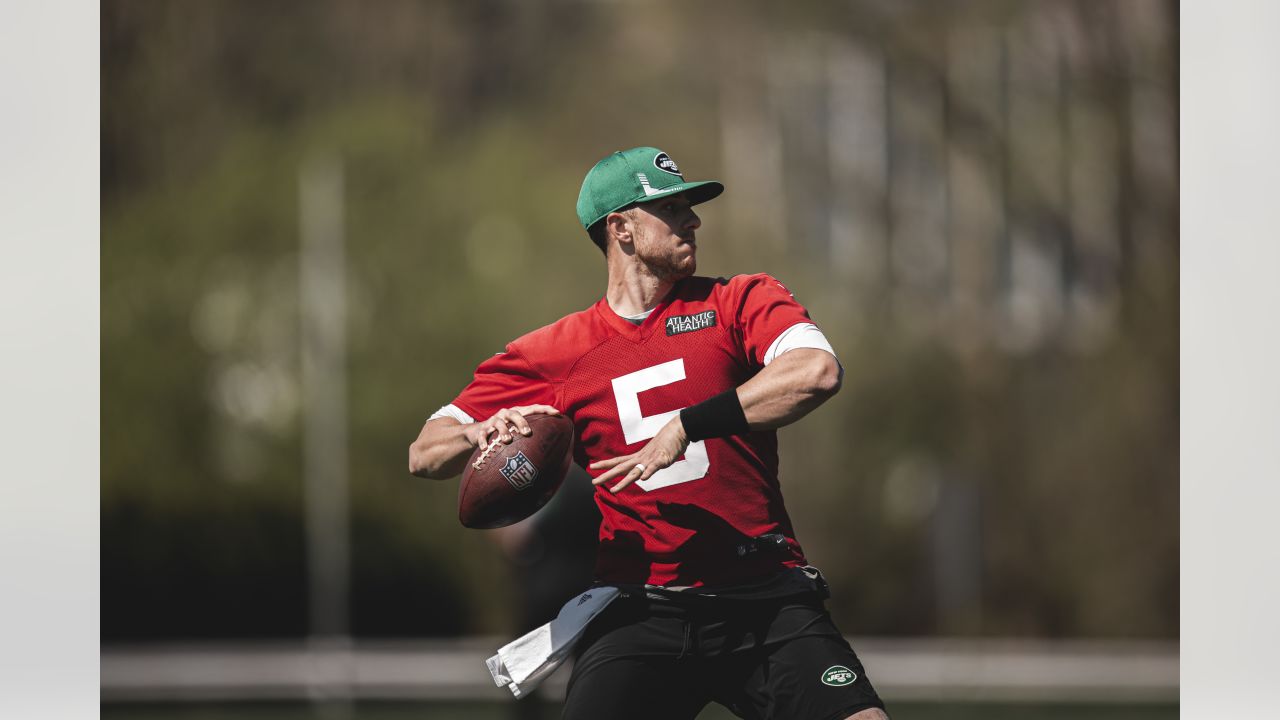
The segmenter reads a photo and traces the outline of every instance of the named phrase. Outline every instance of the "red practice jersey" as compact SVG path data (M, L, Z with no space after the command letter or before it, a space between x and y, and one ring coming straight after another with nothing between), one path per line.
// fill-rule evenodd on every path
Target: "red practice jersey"
M762 274L722 279L693 277L680 282L638 327L616 314L603 298L591 307L517 339L478 367L474 380L452 403L476 420L490 417L499 409L534 404L551 404L573 420L575 431L575 460L580 466L638 451L680 410L745 382L762 369L767 349L788 327L811 322L806 311L775 278ZM784 506L779 484L776 432L758 431L739 436L691 443L682 459L643 482L637 482L614 495L601 486L594 495L602 514L596 576L600 582L688 587L733 585L761 580L786 568L807 564ZM785 545L753 550L748 540L766 534L782 535Z

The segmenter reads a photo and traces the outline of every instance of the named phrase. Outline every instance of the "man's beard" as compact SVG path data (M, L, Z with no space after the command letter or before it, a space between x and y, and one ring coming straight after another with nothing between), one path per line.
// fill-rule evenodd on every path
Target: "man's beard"
M663 281L675 282L693 275L696 270L696 253L677 258L681 245L673 248L666 248L665 254L652 256L641 256L641 260L653 275Z
M696 256L692 256L678 260L671 253L660 257L643 258L643 262L652 274L661 280L674 282L693 275L696 270Z

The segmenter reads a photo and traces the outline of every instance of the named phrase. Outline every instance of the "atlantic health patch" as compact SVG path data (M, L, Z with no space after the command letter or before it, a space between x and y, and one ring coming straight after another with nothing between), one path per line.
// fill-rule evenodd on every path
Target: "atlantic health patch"
M666 319L666 336L672 336L716 326L716 310L708 310L698 313L689 315L673 316Z

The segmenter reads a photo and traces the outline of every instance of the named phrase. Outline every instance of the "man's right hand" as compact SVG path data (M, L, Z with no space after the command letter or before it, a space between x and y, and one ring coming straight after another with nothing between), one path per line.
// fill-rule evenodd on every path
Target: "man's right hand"
M486 420L464 426L464 434L473 447L479 447L488 444L495 432L502 443L507 444L512 442L517 432L525 436L531 435L532 431L525 416L541 414L560 415L560 411L548 405L533 405L502 409Z
M497 440L509 444L517 432L527 436L532 432L526 417L539 414L561 415L560 411L548 405L530 405L503 409L484 421L462 424L452 417L440 417L426 422L418 437L409 447L409 472L417 476L438 479L451 478L463 472L466 462L476 447L487 445L496 433Z

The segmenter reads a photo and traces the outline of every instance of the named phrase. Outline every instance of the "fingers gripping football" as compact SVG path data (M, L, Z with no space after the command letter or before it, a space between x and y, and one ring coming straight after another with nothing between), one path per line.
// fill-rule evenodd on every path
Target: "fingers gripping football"
M468 441L474 446L478 447L490 443L496 433L496 440L510 445L516 432L527 437L533 433L525 416L539 414L560 415L559 410L547 405L531 405L512 408L501 409L488 419L471 425L465 431Z
M605 469L604 473L593 479L593 484L599 486L618 478L622 479L608 490L612 493L617 493L637 481L646 480L661 470L675 463L688 448L689 442L678 414L662 428L655 437L638 452L627 455L591 463L588 469L595 470Z

